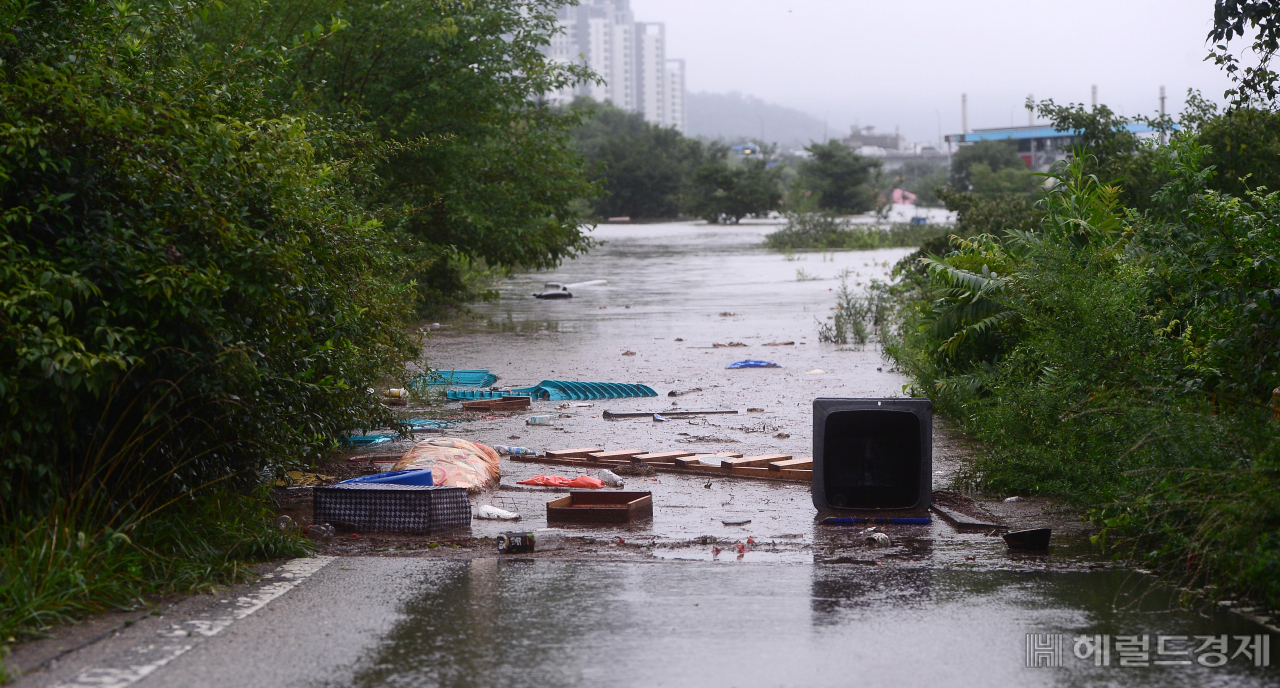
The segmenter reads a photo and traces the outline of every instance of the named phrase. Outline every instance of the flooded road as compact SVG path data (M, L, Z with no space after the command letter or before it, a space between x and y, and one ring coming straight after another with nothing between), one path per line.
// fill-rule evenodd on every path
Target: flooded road
M22 678L18 685L365 686L1233 686L1276 685L1276 672L1258 642L1265 629L1225 609L1180 610L1150 576L1098 561L1080 523L1033 500L991 504L1014 527L1054 526L1054 546L1048 555L1012 555L998 536L958 532L946 524L883 527L895 543L884 550L866 547L861 528L819 526L806 484L660 473L650 478L628 478L627 488L653 492L654 518L628 527L567 527L574 544L566 550L498 558L489 539L468 548L377 546L321 563L272 603L222 624L215 612L233 608L237 593L145 618L97 647L92 672L68 664ZM881 277L910 249L785 256L758 247L770 225L723 227L673 223L603 227L595 233L605 244L554 272L520 275L499 284L500 298L474 305L474 316L434 327L426 351L433 368L491 369L505 386L525 386L547 379L641 383L655 387L660 397L599 402L587 407L537 401L531 413L555 416L552 426L526 426L527 414L463 423L448 433L487 443L550 449L586 446L811 455L811 402L816 396L901 396L908 381L880 357L879 349L818 343L843 270L853 286ZM478 520L458 536L477 538L546 526L545 503L564 491L518 486L517 481L536 474L576 475L577 468L503 460L502 489L475 499L516 507L525 519L517 524ZM935 428L934 489L946 489L959 466L964 444L941 426ZM735 409L738 414L675 420L604 420L601 411L659 411L671 409ZM572 300L538 301L529 296L549 281L568 283L599 279L608 285L576 289ZM727 363L748 358L777 362L779 369L725 370ZM336 541L324 553L347 555ZM668 398L668 390L702 390Z

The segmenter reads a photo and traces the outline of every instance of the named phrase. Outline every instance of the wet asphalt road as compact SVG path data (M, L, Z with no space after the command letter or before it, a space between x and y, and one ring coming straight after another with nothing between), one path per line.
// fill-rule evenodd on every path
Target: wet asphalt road
M21 680L17 685L198 686L800 686L1271 685L1277 673L1238 654L1221 667L1207 667L1205 652L1174 655L1197 635L1251 638L1263 630L1230 613L1174 611L1168 593L1137 572L1098 567L1084 538L1063 537L1049 557L1010 557L999 538L953 532L946 524L890 528L895 547L869 551L855 532L817 526L806 485L719 480L664 474L627 485L654 492L655 520L623 530L571 529L585 544L571 552L504 558L478 551L465 557L395 554L300 561L255 585L178 602ZM810 454L810 403L815 396L899 396L907 379L891 370L874 345L861 348L818 343L842 269L853 286L884 274L907 249L785 256L757 248L768 227L669 224L600 228L604 245L553 273L517 276L501 285L501 299L475 305L475 319L443 323L428 340L429 364L441 368L488 368L514 387L554 378L650 384L664 396L568 408L542 402L532 411L557 416L553 427L525 427L522 417L472 421L450 432L469 439L547 449L575 446ZM506 462L501 496L521 509L524 529L545 525L542 506L556 491L526 491L513 483L535 473L575 474L574 469ZM666 422L602 420L600 410L664 410L731 407L741 414ZM1187 660L1190 665L1122 666L1115 635L1148 636L1148 662ZM545 281L575 282L607 278L608 286L579 289L572 300L545 303L527 297ZM943 432L935 449L935 488L946 487L959 465L959 444ZM1076 656L1077 637L1107 634L1114 649L1106 667ZM1027 668L1027 634L1037 634L1061 667ZM724 370L726 363L748 357L776 361L780 369ZM1030 510L1005 514L1017 526L1036 526L1055 518ZM476 521L468 534L481 538L509 529L509 525ZM749 536L757 542L739 559L729 547ZM1188 636L1186 642L1168 641L1160 656L1157 636ZM727 526L724 519L751 517L748 526ZM669 399L668 389L704 391ZM714 342L743 342L746 347L712 348ZM1232 654L1242 641L1228 638Z

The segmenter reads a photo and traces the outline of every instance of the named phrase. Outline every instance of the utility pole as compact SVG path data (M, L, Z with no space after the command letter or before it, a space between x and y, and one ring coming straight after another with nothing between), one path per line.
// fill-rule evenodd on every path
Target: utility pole
M1028 112L1028 127L1034 126L1034 98L1033 94L1028 94L1026 104L1026 108Z
M1096 109L1098 104L1097 91L1097 84L1091 86L1091 94L1092 108Z
M1160 113L1162 121L1165 117L1166 113L1166 94L1165 85L1160 85L1159 90ZM1161 134L1161 145L1166 145L1166 133L1162 131Z
M962 93L961 98L962 120L962 134L968 134L969 132L967 109L967 94Z

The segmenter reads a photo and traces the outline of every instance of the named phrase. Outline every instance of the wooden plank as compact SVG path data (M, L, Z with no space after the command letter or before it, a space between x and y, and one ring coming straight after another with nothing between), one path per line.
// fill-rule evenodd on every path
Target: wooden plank
M675 459L673 462L679 467L699 466L706 465L701 463L702 459L712 457L740 458L743 455L736 453L727 453L709 454L696 454L691 456Z
M771 475L775 475L780 474L781 477L812 482L812 470L782 469L783 470L771 471Z
M993 523L976 519L952 509L951 509L934 504L930 507L958 529L964 529L968 528L979 529L1005 529L1009 527L1003 524Z
M636 456L646 453L644 450L636 449L629 449L625 450L617 450L596 452L589 454L589 458L596 461L605 460L628 460Z
M546 454L548 458L566 459L569 458L588 458L591 454L603 451L601 448L580 448L576 449L548 450Z
M748 467L765 467L766 471L769 463L774 462L790 460L792 455L774 454L736 458L727 458L720 463L723 468L730 469Z
M768 467L773 470L799 469L804 470L812 470L812 457L800 459L793 459L768 463Z
M669 451L665 452L649 453L639 455L631 458L646 463L657 462L670 462L678 458L682 458L694 455L694 452L680 451Z

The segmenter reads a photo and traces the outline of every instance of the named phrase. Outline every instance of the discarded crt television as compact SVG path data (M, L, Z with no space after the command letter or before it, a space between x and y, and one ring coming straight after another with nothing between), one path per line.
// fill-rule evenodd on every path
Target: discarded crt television
M817 509L927 509L930 504L932 480L932 405L930 400L897 398L879 399L818 398L814 401L812 498Z

